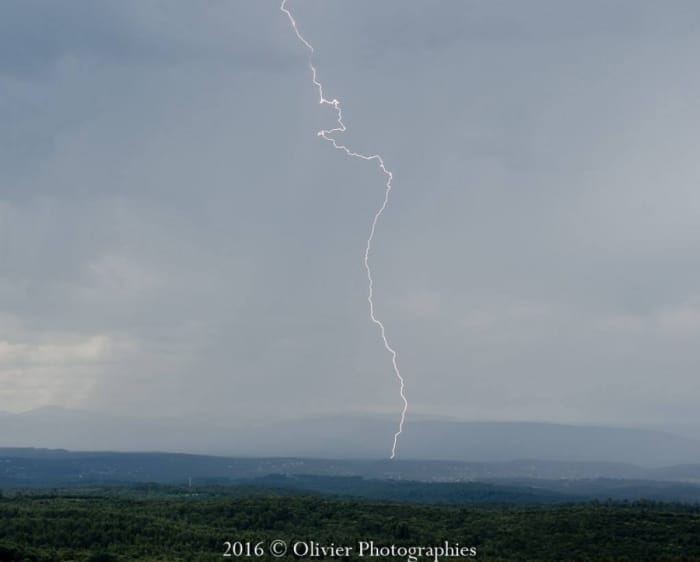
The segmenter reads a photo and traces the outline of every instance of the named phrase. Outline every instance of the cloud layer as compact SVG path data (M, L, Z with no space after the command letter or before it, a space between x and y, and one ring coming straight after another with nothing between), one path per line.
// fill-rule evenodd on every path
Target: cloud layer
M126 413L278 417L353 411L398 412L401 404L388 359L367 316L365 279L361 260L370 221L383 193L377 170L334 152L314 135L334 117L315 102L302 50L275 2L153 2L56 3L9 1L0 20L0 319L0 410L18 411L50 403ZM394 198L380 225L373 256L378 311L399 354L412 411L469 418L605 422L697 421L700 320L700 172L697 161L700 79L696 71L700 7L694 2L440 2L360 2L290 2L305 35L314 43L328 96L342 98L350 130L346 140L361 151L380 151L395 174Z

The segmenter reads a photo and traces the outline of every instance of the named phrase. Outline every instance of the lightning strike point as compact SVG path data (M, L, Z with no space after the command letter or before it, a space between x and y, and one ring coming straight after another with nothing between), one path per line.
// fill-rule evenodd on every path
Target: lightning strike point
M313 84L318 91L319 99L319 104L332 106L336 114L336 127L329 129L323 129L317 132L317 136L321 137L335 148L354 158L375 162L386 178L383 202L373 217L364 253L364 262L368 283L368 295L369 313L371 321L379 328L381 338L385 348L390 355L393 371L399 382L399 393L403 403L398 428L394 435L390 458L395 459L399 436L402 434L408 407L408 402L405 395L405 382L399 370L397 353L389 344L384 324L376 317L374 309L373 292L374 283L369 262L369 257L378 221L389 203L389 198L392 188L393 173L386 168L383 158L378 154L367 155L356 152L339 143L333 135L345 132L347 128L343 120L341 106L339 100L335 98L331 100L325 98L323 92L323 85L318 79L318 72L313 63L314 48L302 35L293 16L286 6L288 0L282 0L280 9L287 17L296 36L304 45L309 52L308 62Z

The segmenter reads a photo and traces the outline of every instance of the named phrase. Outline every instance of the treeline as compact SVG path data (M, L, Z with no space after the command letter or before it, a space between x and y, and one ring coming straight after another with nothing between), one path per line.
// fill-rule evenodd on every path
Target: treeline
M516 506L512 505L456 506L376 502L292 495L241 497L240 490L228 495L225 486L196 489L150 486L107 489L57 491L53 493L7 493L0 501L0 561L75 562L178 561L195 562L222 559L225 541L269 542L273 540L312 540L319 543L354 546L361 540L373 540L376 544L416 546L440 545L444 540L477 547L477 560L484 561L667 561L700 560L700 507L649 502ZM266 556L254 560L293 560Z

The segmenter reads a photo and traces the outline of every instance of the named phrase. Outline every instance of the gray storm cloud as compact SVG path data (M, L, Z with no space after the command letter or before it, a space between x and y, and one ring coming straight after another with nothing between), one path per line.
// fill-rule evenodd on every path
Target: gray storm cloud
M274 2L142 2L70 3L11 1L0 7L0 405L0 410L19 411L47 404L157 415L216 413L228 416L297 416L330 412L399 412L401 405L392 371L367 315L363 252L369 224L384 191L375 167L343 158L314 136L334 115L318 105L306 73L305 54ZM700 173L696 162L700 80L696 71L700 8L695 2L324 2L289 1L306 36L314 43L328 96L342 98L351 145L367 152L381 151L395 175L393 200L377 231L373 260L377 307L399 353L413 411L466 418L617 422L697 421L700 314Z

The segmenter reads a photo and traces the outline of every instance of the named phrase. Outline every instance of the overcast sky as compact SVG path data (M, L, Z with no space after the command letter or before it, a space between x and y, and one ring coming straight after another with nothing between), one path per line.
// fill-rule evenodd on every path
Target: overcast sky
M391 365L368 315L362 255L372 216L382 199L383 179L373 165L346 158L316 137L317 129L333 125L333 112L318 105L303 50L276 1L7 1L0 13L0 410L20 411L49 404L138 415L298 416L327 413L380 412L397 416L401 403ZM290 0L288 6L317 53L316 62L328 96L341 99L349 130L344 140L359 151L380 152L394 175L393 199L376 232L374 265L376 309L399 356L411 412L464 418L622 423L700 420L700 72L700 4L694 1L587 0L353 1Z

